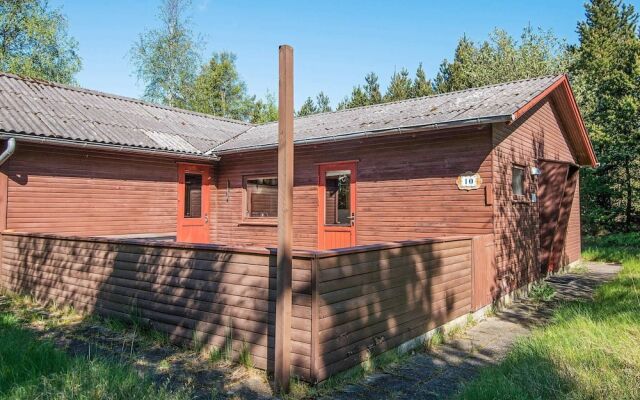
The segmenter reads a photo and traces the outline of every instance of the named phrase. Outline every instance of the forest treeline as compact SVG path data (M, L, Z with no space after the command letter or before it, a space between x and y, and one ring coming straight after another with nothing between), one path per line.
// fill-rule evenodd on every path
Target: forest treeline
M414 72L402 67L393 73L386 88L381 87L378 74L372 71L334 106L337 110L401 100L459 90L507 81L561 73L568 74L600 163L597 169L585 169L581 175L581 201L583 229L590 234L637 230L640 226L640 34L638 27L638 15L633 6L618 0L592 0L585 4L585 18L575 23L579 41L572 45L547 30L526 26L517 38L498 28L481 41L474 41L465 36L459 38L452 60L444 59L431 78L421 63ZM216 52L206 57L203 53L204 41L193 29L190 14L190 0L163 0L159 8L157 27L140 33L132 42L129 58L135 75L144 86L144 100L223 117L261 123L277 120L277 104L273 93L261 98L250 94L237 69L236 55L230 52ZM52 9L45 0L0 0L0 70L61 83L75 84L75 77L82 67L77 41L68 33L68 22L61 9ZM307 97L296 114L302 116L334 110L325 92Z

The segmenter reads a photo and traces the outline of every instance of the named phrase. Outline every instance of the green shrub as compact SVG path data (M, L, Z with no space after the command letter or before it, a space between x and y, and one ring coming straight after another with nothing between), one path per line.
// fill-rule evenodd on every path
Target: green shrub
M534 284L529 292L528 297L535 302L549 301L553 298L555 294L555 290L547 281L541 281Z

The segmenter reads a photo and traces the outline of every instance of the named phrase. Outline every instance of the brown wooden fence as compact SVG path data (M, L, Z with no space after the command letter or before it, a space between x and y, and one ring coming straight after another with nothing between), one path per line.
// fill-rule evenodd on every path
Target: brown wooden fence
M393 244L364 246L356 249L347 249L319 254L317 273L317 334L317 355L316 376L320 381L337 372L358 364L370 355L374 355L399 345L470 311L471 287L471 240L467 238L411 241Z
M224 346L229 337L233 338L233 348L237 352L245 345L250 348L256 368L267 369L273 361L275 310L275 254L270 251L167 243L149 243L128 240L83 238L32 234L3 233L2 266L0 274L4 286L14 291L33 293L38 299L71 305L80 310L119 317L127 317L134 313L148 320L155 329L165 332L177 341L202 340L204 344ZM310 378L311 304L311 263L308 257L295 257L293 275L292 372L306 379Z
M0 270L0 285L12 291L32 294L41 300L67 304L84 311L125 318L133 313L177 341L201 340L205 345L224 346L230 338L235 351L248 346L257 368L271 369L273 365L275 306L275 252L270 250L97 238L64 237L51 235L4 232L2 236L2 262ZM472 238L442 238L363 246L333 251L295 252L293 278L292 373L308 381L320 381L335 373L356 365L366 358L397 346L472 310L472 275L473 260L482 260L472 252L485 246L472 246Z

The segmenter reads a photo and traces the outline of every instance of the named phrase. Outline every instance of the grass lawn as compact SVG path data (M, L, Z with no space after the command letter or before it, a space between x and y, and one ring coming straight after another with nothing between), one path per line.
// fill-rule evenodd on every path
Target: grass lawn
M468 399L640 399L640 232L588 240L583 253L585 260L620 262L624 268L615 280L598 288L593 302L580 301L563 304L556 310L552 321L548 326L536 330L530 338L519 341L503 362L499 365L485 369L478 378L464 387L458 398Z
M0 399L7 399L151 399L155 400L188 398L185 393L173 393L153 385L151 381L138 375L132 368L120 363L105 360L71 357L62 351L55 348L52 343L38 339L32 332L21 328L19 319L12 313L0 313Z

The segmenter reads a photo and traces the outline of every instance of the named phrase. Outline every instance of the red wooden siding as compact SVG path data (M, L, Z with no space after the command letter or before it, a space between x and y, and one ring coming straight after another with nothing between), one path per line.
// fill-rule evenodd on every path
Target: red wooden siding
M567 264L579 260L581 257L581 232L580 209L580 188L579 175L577 176L578 180L575 192L570 215L565 246L565 259L563 260L563 264Z
M492 207L485 205L485 190L459 191L455 183L456 176L468 171L479 172L485 184L491 184L492 179L490 158L491 148L490 129L477 127L463 130L416 133L393 137L374 138L314 146L300 146L296 148L295 162L294 213L294 247L302 249L317 249L317 205L318 163L357 160L357 245L363 244L448 235L493 233ZM214 242L238 245L273 246L276 242L276 228L273 223L249 224L242 218L243 176L262 176L273 174L276 169L276 150L223 155L215 173L218 190L212 202L215 218L212 235Z
M538 188L537 188L539 216L540 247L539 252L539 261L543 271L549 265L553 250L556 246L556 233L558 228L565 188L569 171L570 165L565 163L561 163L546 161L540 162L541 175L537 178ZM562 237L563 243L565 237Z
M2 239L2 263L0 269L0 284L13 291L34 294L38 299L70 305L79 310L113 316L128 318L133 307L144 318L149 319L153 328L167 333L176 341L191 341L195 334L203 343L221 347L232 333L234 350L238 352L245 342L249 347L256 367L263 369L273 360L273 340L275 317L275 256L266 251L222 249L164 243L142 243L123 240L70 238L33 234L28 235L4 233ZM308 380L310 376L311 306L311 259L296 257L293 263L292 372Z
M31 146L19 142L16 152L1 169L8 177L7 229L18 231L43 232L83 235L172 234L176 232L177 177L176 162L158 157L138 157L127 154L111 154L107 152L81 151L49 146Z
M501 290L507 292L530 282L539 276L540 270L538 261L539 241L539 204L530 202L530 194L537 192L535 178L530 173L530 167L536 166L536 159L546 159L571 162L576 162L565 137L564 128L551 100L547 99L541 102L512 124L494 124L493 129L493 147L492 158L494 181L494 221L496 248L497 279ZM526 201L514 201L511 192L511 167L513 163L526 166L528 170L526 176ZM566 243L571 249L571 257L577 258L575 240L579 235L579 204L574 202L567 234L571 238Z

